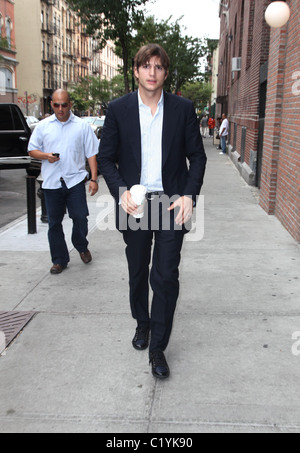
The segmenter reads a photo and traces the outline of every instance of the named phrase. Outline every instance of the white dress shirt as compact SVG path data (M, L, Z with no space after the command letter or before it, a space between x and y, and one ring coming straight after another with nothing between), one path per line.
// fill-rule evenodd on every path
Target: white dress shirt
M147 192L152 192L163 191L162 174L162 135L163 127L164 105L164 94L162 93L156 113L152 116L151 108L144 104L139 93L138 92L139 106L139 110L141 133L142 163L141 179L140 184L146 187Z
M47 153L60 153L60 160L54 164L50 164L47 160L42 160L43 189L57 189L61 188L61 183L60 179L63 178L68 188L70 189L84 180L88 174L86 170L86 160L98 154L99 142L91 127L71 112L70 117L67 122L61 122L53 115L39 123L34 130L29 143L28 152L38 150Z

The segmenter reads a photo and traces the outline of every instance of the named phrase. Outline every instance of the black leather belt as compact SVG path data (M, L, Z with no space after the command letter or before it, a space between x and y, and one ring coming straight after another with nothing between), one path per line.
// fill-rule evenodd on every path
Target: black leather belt
M163 196L164 194L164 192L162 191L158 191L156 192L150 192L146 194L146 199L149 201L155 200L153 199L158 196Z

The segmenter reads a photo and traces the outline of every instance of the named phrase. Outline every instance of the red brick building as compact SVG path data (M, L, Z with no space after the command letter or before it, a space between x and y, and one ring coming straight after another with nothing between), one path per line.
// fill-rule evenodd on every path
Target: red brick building
M299 113L300 101L300 48L299 31L300 15L299 0L287 0L291 10L291 18L287 25L280 29L270 29L264 18L264 13L271 0L223 0L220 6L221 25L217 115L228 113L230 124L230 133L227 151L242 175L249 184L258 186L261 191L260 204L267 213L276 215L296 240L300 241L300 117Z
M10 102L17 103L17 96L16 67L18 63L16 59L15 32L14 7L14 2L10 0L0 0L0 102Z

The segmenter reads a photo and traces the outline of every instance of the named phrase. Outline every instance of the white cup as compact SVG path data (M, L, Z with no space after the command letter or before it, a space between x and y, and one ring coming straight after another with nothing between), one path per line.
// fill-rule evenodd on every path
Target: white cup
M146 200L146 196L147 190L144 186L140 185L134 185L130 190L131 195L134 202L138 207L137 212L133 217L137 219L140 219L144 217L145 206Z

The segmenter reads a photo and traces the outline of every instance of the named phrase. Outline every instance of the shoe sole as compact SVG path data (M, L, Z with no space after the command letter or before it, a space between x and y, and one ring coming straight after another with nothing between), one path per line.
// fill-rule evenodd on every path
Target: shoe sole
M169 378L170 377L170 373L169 371L168 375L164 376L160 376L153 373L152 374L154 378L161 380L165 380Z
M148 349L149 345L149 344L146 346L142 348L140 347L135 346L133 342L132 344L133 348L138 351L143 351L147 349Z
M50 274L53 275L59 275L63 273L63 272L66 268L66 267L61 270L62 271L57 272L59 271L51 271L50 269Z

